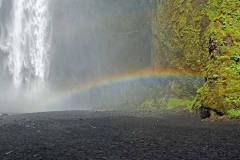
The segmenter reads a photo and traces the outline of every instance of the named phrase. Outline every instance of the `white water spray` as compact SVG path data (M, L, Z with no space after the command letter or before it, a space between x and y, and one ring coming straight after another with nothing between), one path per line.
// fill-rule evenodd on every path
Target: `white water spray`
M13 0L12 13L9 23L5 27L7 31L4 38L0 39L0 49L8 54L7 61L7 67L9 72L12 79L12 82L15 88L39 89L39 87L43 87L48 77L49 67L49 60L50 34L50 21L48 9L48 0Z

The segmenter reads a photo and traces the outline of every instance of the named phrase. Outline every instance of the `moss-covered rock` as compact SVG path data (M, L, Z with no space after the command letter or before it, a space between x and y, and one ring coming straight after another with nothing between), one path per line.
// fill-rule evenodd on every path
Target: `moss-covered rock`
M236 110L240 108L240 24L240 0L176 0L172 1L166 0L155 0L153 4L154 7L152 17L153 46L152 49L152 63L154 67L172 67L197 72L204 77L205 77L206 81L203 87L199 89L197 99L194 104L193 108L197 110L208 110L219 113L227 116L232 110Z
M201 6L206 3L200 2L194 2L194 7L191 1L187 0L177 0L173 1L163 0L162 1L156 0L154 4L155 8L153 12L152 25L153 39L152 62L155 67L160 67L164 66L175 67L179 69L185 69L187 68L191 70L200 72L205 65L208 55L207 56L208 46L208 42L204 39L203 34L208 26L210 21L207 15L202 14L201 10Z

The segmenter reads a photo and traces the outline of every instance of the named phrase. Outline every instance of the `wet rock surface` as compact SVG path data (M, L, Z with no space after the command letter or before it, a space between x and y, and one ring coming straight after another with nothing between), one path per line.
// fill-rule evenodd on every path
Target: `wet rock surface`
M145 113L102 112L73 111L71 112L57 112L14 115L3 117L0 121L0 160L42 160L95 159L99 159L116 160L121 159L126 160L130 159L134 160L143 159L201 159L238 159L240 151L240 138L239 140L240 127L239 122L234 121L222 122L202 121L198 118L184 112L172 113L153 113L149 112Z

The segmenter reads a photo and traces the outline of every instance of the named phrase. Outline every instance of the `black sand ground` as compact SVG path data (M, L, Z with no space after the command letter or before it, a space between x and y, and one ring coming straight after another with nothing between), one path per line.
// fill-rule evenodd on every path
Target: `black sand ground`
M240 159L240 122L219 122L203 121L185 113L130 113L108 112L97 112L74 111L70 112L62 112L42 113L8 116L0 116L0 160L84 160L97 159L116 160L120 159L127 160L156 160L167 159L171 160L180 159L190 159L194 160L201 159Z

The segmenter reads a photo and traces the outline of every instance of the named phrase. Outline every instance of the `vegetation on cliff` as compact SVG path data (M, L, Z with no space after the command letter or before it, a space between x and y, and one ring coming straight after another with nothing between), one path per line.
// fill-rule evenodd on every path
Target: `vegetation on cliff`
M152 55L152 64L156 67L174 67L180 69L187 69L199 73L204 77L206 81L202 88L198 89L196 100L193 106L193 109L198 110L205 110L216 113L220 115L229 115L232 117L238 117L240 114L239 110L240 106L240 22L240 0L177 0L173 1L163 0L155 0L153 4L152 25L153 38Z

